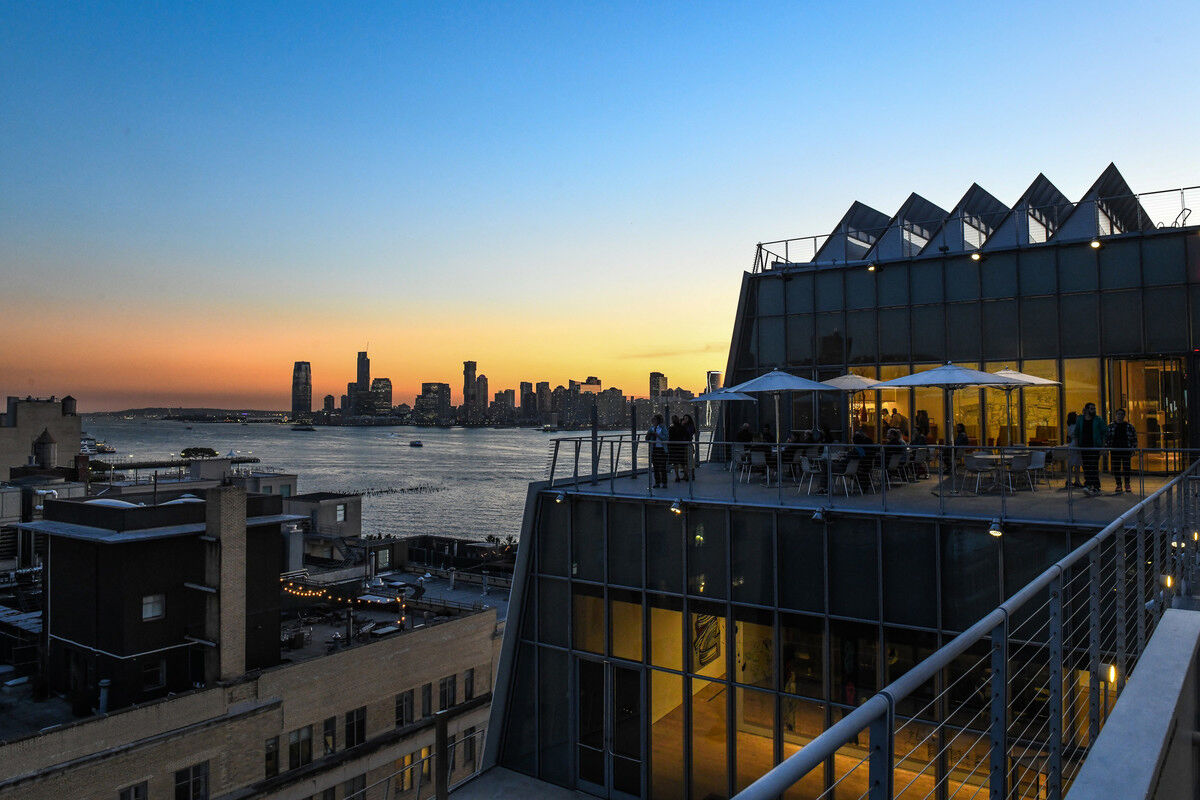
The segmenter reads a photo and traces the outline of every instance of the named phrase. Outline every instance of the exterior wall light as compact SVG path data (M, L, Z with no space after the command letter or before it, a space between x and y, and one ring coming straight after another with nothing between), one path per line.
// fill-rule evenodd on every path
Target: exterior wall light
M1168 574L1163 576L1164 585L1168 589L1172 588L1173 581L1172 576Z
M983 256L978 252L973 252L970 256L971 260L978 262L978 261L982 260Z
M1111 663L1108 667L1107 678L1108 676L1108 683L1111 685L1116 683L1117 673L1116 666Z
M871 263L867 265L867 271L872 272L876 271L876 265L873 263Z
M561 491L556 494L555 498L555 502L558 504L565 502L566 498L566 493L563 491Z
M817 509L813 514L811 518L813 522L820 523L824 522L825 519L824 514L822 509Z
M1099 249L1102 245L1098 238L1094 238L1090 243L1091 249Z
M1000 538L1003 534L1003 533L999 519L993 519L989 528L988 532L992 537Z
M682 504L680 500L676 499L670 507L670 511L675 514L682 514L683 509Z

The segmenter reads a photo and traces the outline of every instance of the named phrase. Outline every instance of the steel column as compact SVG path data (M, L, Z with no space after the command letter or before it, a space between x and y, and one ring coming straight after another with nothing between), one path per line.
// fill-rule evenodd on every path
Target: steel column
M1063 710L1063 581L1061 573L1051 581L1049 588L1049 609L1050 613L1049 630L1049 726L1049 765L1047 794L1048 800L1062 800Z
M990 800L1005 800L1008 793L1008 771L1007 767L1008 745L1008 619L1007 614L1003 621L991 631L991 690L992 694L991 707L989 793Z
M894 759L894 705L888 696L887 712L873 720L869 726L869 749L868 772L869 781L868 798L872 800L891 800L893 796Z
M1127 667L1128 634L1127 625L1128 606L1127 553L1127 531L1123 526L1114 533L1114 545L1116 549L1116 580L1117 584L1116 613L1116 665L1118 673L1116 689L1119 693L1125 686Z
M1136 651L1139 657L1144 650L1146 645L1147 628L1146 624L1147 584L1147 576L1146 525L1144 509L1139 507L1136 517L1137 588L1136 602L1137 608L1137 647Z
M1088 744L1089 748L1094 744L1099 732L1100 722L1099 689L1101 664L1100 659L1101 616L1100 601L1100 549L1099 545L1088 553L1088 631L1089 675L1088 698L1089 719L1088 728Z

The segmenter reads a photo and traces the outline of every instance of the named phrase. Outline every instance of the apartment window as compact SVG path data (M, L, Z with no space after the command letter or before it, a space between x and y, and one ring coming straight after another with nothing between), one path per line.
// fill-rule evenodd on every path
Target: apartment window
M209 796L208 786L209 780L209 763L206 761L175 772L175 800L208 800Z
M413 723L414 719L414 693L411 689L396 695L395 716L395 723L397 727Z
M452 675L441 679L439 683L439 710L445 710L456 704L456 676Z
M365 741L365 715L366 709L365 706L349 712L345 713L345 746L348 748L356 746Z
M346 522L346 504L342 503L343 504L337 504L336 509L336 522Z
M386 549L382 549L377 551L376 552L376 560L377 568L381 570L386 569L390 567L390 550Z
M296 769L312 762L312 725L293 730L289 735L289 769Z
M415 783L414 778L414 770L413 765L416 755L415 753L410 753L397 760L399 787L399 791L407 791L412 789Z
M452 772L456 767L457 758L456 757L456 752L457 734L449 734L447 738L447 749L449 756L449 764L448 769Z
M120 790L118 796L118 800L147 800L148 796L148 782L142 782Z
M290 497L292 494L292 488L289 484L285 484L280 487L280 492L281 496L286 497Z
M343 788L344 796L345 800L362 800L365 798L366 778L365 774L356 777L344 783Z
M279 736L265 739L265 753L264 757L265 777L269 778L279 775Z
M264 485L262 489L263 494L268 494L266 495L272 494L272 487L268 485Z
M143 685L143 690L148 691L158 689L166 686L166 659L159 659L151 663L144 664L142 669Z
M475 728L472 726L464 729L463 734L463 761L464 767L474 764L476 751Z
M142 602L142 621L150 621L163 619L165 615L165 594L143 595Z
M474 697L475 692L474 683L474 676L475 670L472 668L466 671L464 675L464 681L463 685L464 695L464 702L472 700Z
M313 800L336 800L336 787L332 787L321 791L323 792L319 795L314 796Z
M421 764L421 774L422 782L426 783L432 779L432 751L431 747L425 747L420 750Z
M431 683L427 683L421 688L422 708L422 718L432 716L432 688Z
M336 748L336 717L330 717L324 720L323 729L323 755L329 755L335 752Z

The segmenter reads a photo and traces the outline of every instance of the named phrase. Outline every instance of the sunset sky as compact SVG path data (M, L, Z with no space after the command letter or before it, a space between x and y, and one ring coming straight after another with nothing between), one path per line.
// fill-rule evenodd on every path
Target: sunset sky
M446 381L460 400L462 360L474 359L495 392L523 380L561 382L593 375L632 394L645 394L649 370L665 371L673 384L699 389L706 369L724 369L742 271L750 269L755 242L827 231L855 198L890 214L912 190L949 209L973 180L1010 204L1041 170L1069 196L1077 198L1111 160L1139 192L1200 183L1194 55L1199 25L1192 3L987 4L689 3L68 4L0 2L0 394L74 394L85 411L149 405L286 408L293 360L312 361L315 398L344 392L358 350L369 345L374 375L392 377L397 402L410 402L422 381Z

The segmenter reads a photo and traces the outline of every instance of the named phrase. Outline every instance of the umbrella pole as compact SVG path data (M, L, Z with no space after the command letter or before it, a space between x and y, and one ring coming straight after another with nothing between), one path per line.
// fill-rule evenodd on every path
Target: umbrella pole
M776 431L776 444L778 445L781 441L780 398L780 392L774 392L775 423Z
M951 486L951 494L957 494L956 472L957 466L957 454L955 445L956 433L953 426L953 389L944 389L944 398L946 413L946 437L947 450L951 456L950 470Z
M1014 387L1009 387L1005 389L1006 397L1007 413L1006 434L1009 440L1007 446L1012 447L1013 445L1011 438L1012 418L1011 395Z

